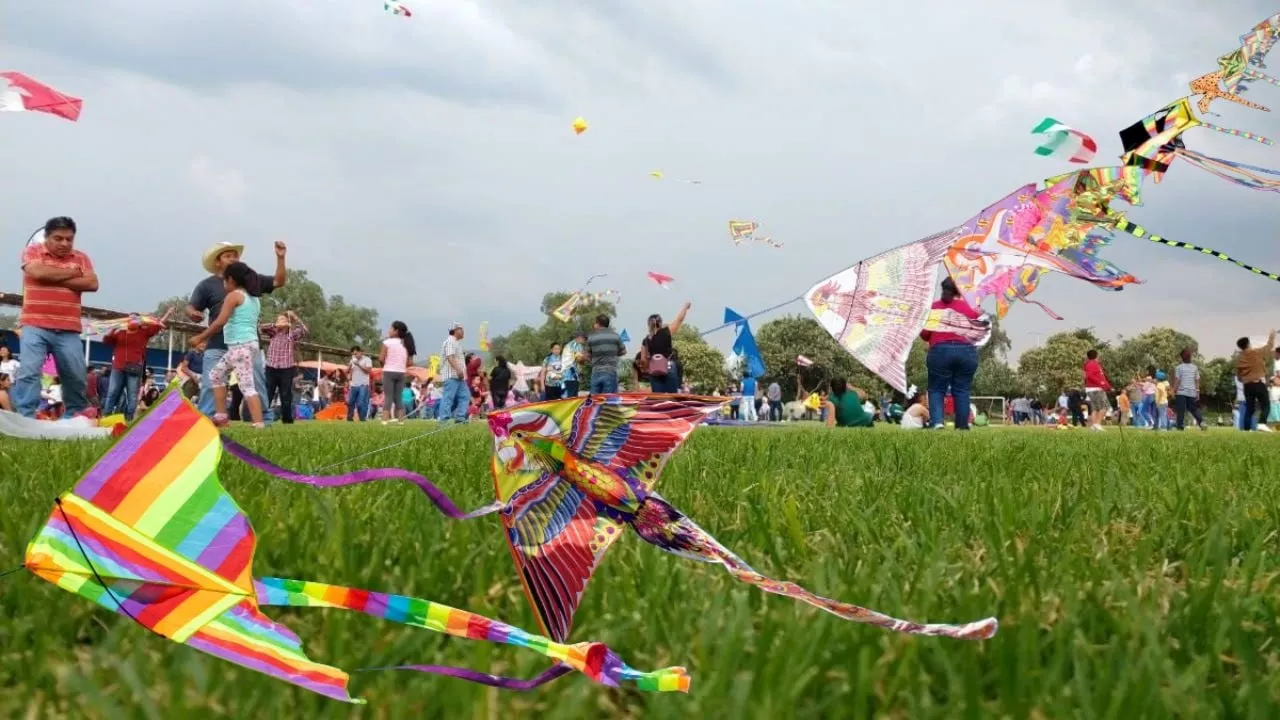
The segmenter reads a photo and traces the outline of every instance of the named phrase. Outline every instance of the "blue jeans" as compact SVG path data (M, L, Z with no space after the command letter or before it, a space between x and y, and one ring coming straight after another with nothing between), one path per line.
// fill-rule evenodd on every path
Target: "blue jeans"
M113 368L110 375L108 389L103 408L103 415L109 415L121 412L125 415L127 421L132 422L136 411L139 388L141 377L125 373L121 370Z
M471 395L465 380L458 378L451 378L445 381L438 416L439 421L446 422L450 419L460 422L466 422Z
M592 374L590 382L590 394L614 394L618 392L618 376L605 373L596 372Z
M35 418L41 399L41 389L42 367L48 354L54 355L57 374L61 383L65 417L70 417L84 411L88 406L86 395L86 367L83 346L79 332L30 327L24 327L20 342L20 366L14 387L14 399L18 413L29 418Z
M366 421L369 412L370 404L370 385L349 386L347 398L347 414L346 418L348 422L354 421L353 418L358 415L360 422Z
M202 358L201 389L197 402L197 406L201 413L211 417L215 413L213 392L210 375L213 368L226 352L225 348L219 349L205 349ZM265 397L266 380L265 369L265 359L263 353L260 351L255 354L253 362L254 383L260 397ZM264 419L267 411L265 400L263 405Z
M948 393L953 397L955 409L955 426L957 430L969 430L970 388L979 363L977 347L966 343L942 343L929 349L926 359L928 374L928 393L931 422L936 426L943 424L944 410L944 398Z
M669 371L667 375L662 377L651 377L650 380L651 391L655 393L678 393L681 383L680 366L672 360L669 364Z

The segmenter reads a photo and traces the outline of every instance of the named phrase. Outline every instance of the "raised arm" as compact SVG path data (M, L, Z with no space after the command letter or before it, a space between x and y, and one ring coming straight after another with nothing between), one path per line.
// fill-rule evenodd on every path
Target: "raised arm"
M684 324L688 312L691 308L691 303L686 301L681 307L673 321L668 326L669 330L673 336L673 342L674 340L674 336Z
M285 260L287 251L287 245L282 241L276 241L274 245L276 257L276 264L274 272L273 281L274 288L281 288L286 284L287 276Z

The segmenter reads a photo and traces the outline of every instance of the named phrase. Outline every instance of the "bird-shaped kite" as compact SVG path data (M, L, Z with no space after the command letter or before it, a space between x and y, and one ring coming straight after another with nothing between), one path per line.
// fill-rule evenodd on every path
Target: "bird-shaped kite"
M348 673L307 658L297 635L259 612L263 605L324 607L350 610L455 636L528 647L559 662L532 681L500 677L464 669L433 666L402 666L395 668L442 674L507 689L525 689L546 683L575 669L607 686L633 681L640 689L688 691L688 677L680 667L645 674L627 667L609 648L599 643L560 644L494 620L421 599L283 578L254 578L251 570L257 539L248 519L220 483L216 473L223 447L216 427L173 388L93 466L73 490L58 498L52 515L27 548L24 566L45 580L118 613L171 640L337 700L361 703L347 694Z
M670 276L660 273L651 271L647 273L648 278L665 289L669 289L670 283L674 282L674 278Z
M629 528L643 540L669 553L692 560L718 564L737 579L768 592L800 600L842 618L908 633L983 640L995 634L998 624L994 617L966 625L925 625L897 619L860 607L818 596L797 585L762 576L653 490L667 461L695 427L724 406L725 398L666 395L623 394L590 396L532 404L489 414L488 421L495 440L492 468L507 540L538 622L549 636L562 641L568 637L585 588L610 546Z
M583 117L579 116L573 122L571 126L576 135L582 135L588 128L589 126L587 122Z

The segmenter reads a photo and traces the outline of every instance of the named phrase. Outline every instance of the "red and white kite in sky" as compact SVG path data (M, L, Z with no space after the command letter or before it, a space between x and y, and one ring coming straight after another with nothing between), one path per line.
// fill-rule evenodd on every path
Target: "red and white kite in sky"
M647 274L650 279L665 289L669 289L669 284L675 281L673 277L659 273L650 271Z
M4 82L0 84L0 111L10 111L14 112L29 111L49 113L75 122L81 113L82 99L65 95L50 87L40 83L21 73L7 71L0 73L0 77Z

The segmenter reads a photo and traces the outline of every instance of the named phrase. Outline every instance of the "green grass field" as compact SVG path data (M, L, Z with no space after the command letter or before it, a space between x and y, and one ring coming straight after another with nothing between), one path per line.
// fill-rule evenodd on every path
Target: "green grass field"
M616 546L587 591L574 639L605 641L638 669L685 665L694 679L689 695L607 690L575 673L531 693L509 693L411 672L353 673L352 692L369 700L364 708L336 703L172 643L22 571L0 580L0 717L402 717L503 718L554 713L556 718L1171 717L1276 717L1280 706L1280 540L1280 441L1230 432L1170 434L993 429L968 434L787 429L702 428L673 459L659 485L662 494L759 570L900 617L939 622L1000 618L1000 634L985 643L911 637L841 621L815 609L738 584L721 570L669 556L630 536ZM429 598L537 630L494 516L461 523L442 518L411 485L399 483L320 491L275 480L224 457L220 477L254 523L260 541L255 574L299 578ZM341 611L269 608L265 612L296 630L311 658L349 669L402 663L441 663L530 677L548 665L532 651L457 639ZM71 487L107 444L0 441L0 571L18 566L26 543L47 518L56 495ZM477 425L424 438L367 458L359 466L399 466L423 472L468 509L492 500L488 430ZM269 458L306 471L422 432L427 428L302 424L234 435Z

